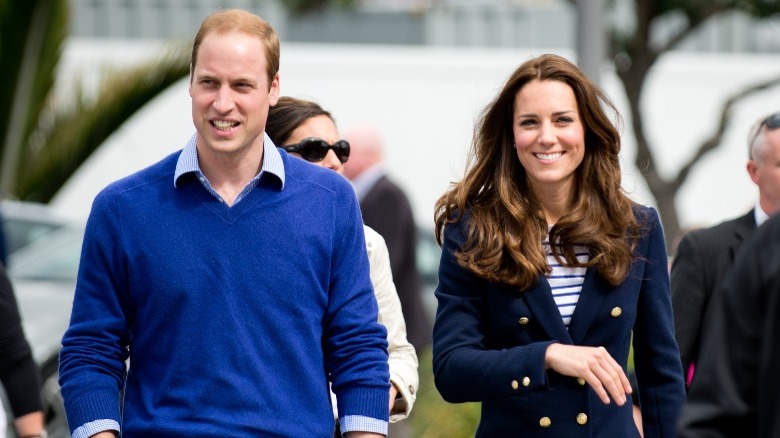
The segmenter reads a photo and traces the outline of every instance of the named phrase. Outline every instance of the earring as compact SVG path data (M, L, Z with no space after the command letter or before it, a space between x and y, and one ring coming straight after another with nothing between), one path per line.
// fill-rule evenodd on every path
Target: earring
M512 148L517 149L517 147L515 143L513 141L512 146Z

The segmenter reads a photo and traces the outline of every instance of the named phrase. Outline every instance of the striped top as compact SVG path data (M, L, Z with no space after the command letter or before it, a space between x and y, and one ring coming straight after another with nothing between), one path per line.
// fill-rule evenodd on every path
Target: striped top
M586 272L586 268L582 267L573 267L560 264L553 254L548 239L543 240L543 248L547 255L547 262L552 269L552 273L545 275L550 285L553 297L561 314L564 325L568 328L581 292ZM578 245L574 247L577 259L581 262L587 262L589 259L589 253L587 247Z

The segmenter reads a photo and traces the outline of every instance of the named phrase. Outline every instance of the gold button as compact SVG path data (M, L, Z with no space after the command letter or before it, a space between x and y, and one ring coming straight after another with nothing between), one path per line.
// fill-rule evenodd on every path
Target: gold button
M579 385L584 386L586 384L586 380L583 378L578 378L577 381Z
M408 388L411 395L414 395L415 391L413 386L411 385L410 384Z
M551 419L548 417L542 417L539 421L540 426L544 428L546 428L550 426L551 424Z
M529 323L529 318L525 317L521 317L518 321L520 325L525 325Z
M587 423L588 419L587 415L584 413L579 413L576 418L576 422L580 425L584 425Z
M530 385L530 378L526 376L522 380L523 387L524 386L526 387Z
M511 387L515 390L517 390L519 386L519 385L517 380L513 380L511 383Z
M618 318L617 317L621 316L622 312L622 310L621 308L616 306L616 307L613 308L610 313L612 317Z

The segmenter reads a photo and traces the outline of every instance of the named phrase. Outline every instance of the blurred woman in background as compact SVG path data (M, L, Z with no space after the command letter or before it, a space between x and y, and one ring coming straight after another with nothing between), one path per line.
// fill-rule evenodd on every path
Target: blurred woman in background
M407 341L405 324L399 298L393 282L387 247L383 238L370 227L364 226L366 244L370 266L370 276L378 303L379 315L378 321L386 327L388 339L389 367L391 384L389 405L391 426L389 436L393 435L394 423L407 417L412 410L418 385L417 358L414 347ZM280 97L278 103L270 109L266 124L266 132L275 144L292 155L316 165L329 168L343 175L343 165L349 157L349 143L340 139L337 128L331 114L314 102L288 97Z

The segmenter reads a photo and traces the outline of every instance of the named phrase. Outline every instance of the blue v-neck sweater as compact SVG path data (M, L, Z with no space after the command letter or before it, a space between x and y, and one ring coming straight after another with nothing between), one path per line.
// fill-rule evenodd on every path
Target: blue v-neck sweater
M178 152L152 166L105 188L96 198L87 224L70 328L62 340L60 375L70 429L98 420L113 419L121 424L123 437L252 437L263 436L332 437L333 420L328 387L329 375L343 415L386 422L389 381L385 329L377 323L377 308L371 286L359 209L350 185L340 175L282 154L285 181L269 174L239 202L229 208L208 192L192 173L182 176L174 187L173 180ZM120 417L119 391L125 385L123 421ZM125 377L125 359L131 364Z

